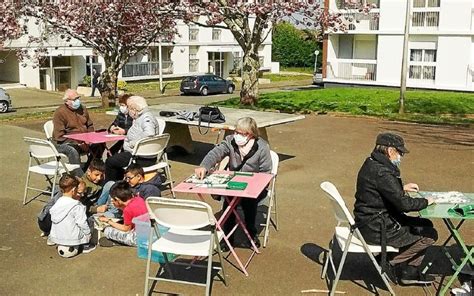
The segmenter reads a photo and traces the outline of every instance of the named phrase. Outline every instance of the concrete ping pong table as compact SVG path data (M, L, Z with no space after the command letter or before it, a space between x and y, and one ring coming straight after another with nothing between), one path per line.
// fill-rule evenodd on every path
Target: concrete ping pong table
M245 109L239 109L219 107L226 119L225 123L220 124L216 123L211 123L210 128L224 131L224 137L235 129L235 125L238 119L242 117L251 117L256 120L260 136L268 141L268 137L266 128L270 126L288 123L298 120L304 119L305 115L298 115L283 113L258 111ZM180 146L185 149L187 153L193 153L193 142L189 128L189 126L199 126L198 120L188 121L182 119L178 119L177 116L165 117L159 115L160 111L172 111L176 112L183 111L189 111L198 112L201 105L175 103L159 104L148 107L157 118L161 118L166 121L166 126L165 131L171 135L170 139L169 146ZM208 123L201 123L202 129L207 129ZM219 132L216 142L221 140Z

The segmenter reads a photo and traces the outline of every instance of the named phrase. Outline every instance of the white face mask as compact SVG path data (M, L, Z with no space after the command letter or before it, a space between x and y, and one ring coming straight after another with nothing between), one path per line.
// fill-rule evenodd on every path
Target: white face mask
M248 136L246 136L239 134L234 134L234 139L236 143L238 146L242 146L246 145L249 140Z
M391 161L392 163L393 164L398 167L400 167L401 162L401 158L400 154L398 154L396 159Z
M121 113L125 114L129 113L128 112L127 106L120 106L119 109Z

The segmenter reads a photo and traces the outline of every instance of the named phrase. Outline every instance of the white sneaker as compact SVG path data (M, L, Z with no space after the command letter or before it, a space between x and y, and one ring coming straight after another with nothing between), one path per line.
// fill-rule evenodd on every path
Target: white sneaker
M47 241L48 242L46 242L48 246L54 246L57 244L53 242L49 237L48 235Z
M96 249L97 246L94 244L87 244L83 245L82 253L85 254L89 253Z

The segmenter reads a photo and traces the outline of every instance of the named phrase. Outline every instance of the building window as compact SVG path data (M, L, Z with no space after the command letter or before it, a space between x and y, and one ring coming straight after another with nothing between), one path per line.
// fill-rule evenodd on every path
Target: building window
M436 60L437 50L433 49L410 49L409 79L435 80L436 70Z
M212 29L212 40L215 41L220 41L221 35L221 30L219 29Z
M195 27L189 27L189 41L198 41L199 33L199 29Z
M198 72L199 70L199 61L197 53L198 53L199 47L195 46L190 46L189 51L189 71L192 72Z
M438 27L439 23L439 14L440 0L414 0L413 4L412 27Z
M433 7L440 7L440 0L414 0L413 3L413 7L416 8Z

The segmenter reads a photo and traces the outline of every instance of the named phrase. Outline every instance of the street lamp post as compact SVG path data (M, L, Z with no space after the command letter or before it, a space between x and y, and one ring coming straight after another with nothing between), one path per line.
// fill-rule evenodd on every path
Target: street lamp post
M314 71L314 73L317 73L317 63L319 52L320 54L319 50L315 50L314 52L315 56Z

